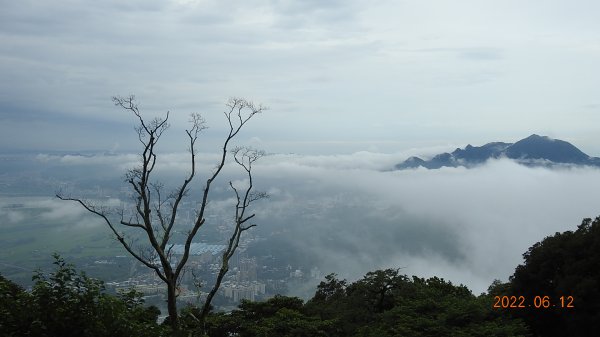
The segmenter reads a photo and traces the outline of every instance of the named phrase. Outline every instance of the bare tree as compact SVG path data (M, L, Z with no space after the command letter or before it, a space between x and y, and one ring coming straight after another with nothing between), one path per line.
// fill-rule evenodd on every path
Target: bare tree
M122 209L118 221L110 216L106 208L98 207L86 200L65 196L60 193L56 195L59 199L77 202L88 211L103 219L117 239L130 254L144 265L153 270L166 285L169 321L174 330L178 330L179 323L176 299L178 294L178 286L190 254L190 249L195 236L205 222L205 213L207 208L211 186L226 164L230 143L248 121L257 114L267 109L261 105L255 106L252 102L239 98L233 98L228 101L227 109L224 113L229 126L229 131L222 144L219 160L213 171L209 173L197 205L197 212L190 230L185 235L185 241L182 255L177 262L173 264L172 241L177 213L183 199L188 195L191 181L196 177L196 142L201 131L206 128L205 121L199 114L191 114L191 128L186 131L189 141L190 163L190 172L179 187L167 195L163 195L163 185L152 179L157 159L156 146L168 125L169 112L164 118L156 118L149 122L143 120L134 96L128 97L112 97L115 105L133 113L139 121L139 125L135 129L142 147L141 165L128 171L125 176L125 180L132 190L135 202L134 215L127 219ZM242 233L256 225L248 223L256 214L250 214L249 208L252 203L268 195L253 191L252 164L264 154L260 151L238 147L232 151L234 162L243 169L247 180L247 185L242 188L229 183L236 199L233 231L226 249L222 255L222 265L216 281L204 304L200 320L204 320L210 308L210 304L229 268L229 261L238 247ZM127 239L121 229L132 228L141 231L147 239L151 249L139 249L133 246L133 242Z

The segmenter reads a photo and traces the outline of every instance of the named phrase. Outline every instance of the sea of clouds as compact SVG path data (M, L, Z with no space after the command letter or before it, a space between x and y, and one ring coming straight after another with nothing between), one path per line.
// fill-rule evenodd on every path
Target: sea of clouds
M528 168L506 159L494 160L475 168L443 168L439 170L416 169L399 171L391 170L395 164L406 158L407 154L388 154L360 152L355 154L314 156L273 154L263 157L253 168L256 188L269 192L270 198L256 203L254 209L257 226L255 233L267 240L283 240L295 254L301 254L308 264L317 266L325 274L335 272L341 277L356 280L369 271L381 268L401 268L402 273L424 277L435 275L467 286L476 294L485 291L494 279L507 280L518 264L522 263L522 255L531 245L556 232L574 230L583 218L600 216L600 169L583 167L543 168ZM135 166L137 155L45 155L36 155L37 170L57 172L63 169L74 174L89 175L89 183L101 184L105 181L120 182L126 169ZM179 184L189 169L189 154L172 152L158 157L157 175L167 186ZM239 184L245 183L243 171L230 162L215 186L214 202L210 205L214 211L225 212L231 209L232 195L227 186L229 179ZM41 215L50 218L63 217L73 223L83 223L75 219L85 216L78 205L51 200L50 195L30 202L42 204L49 210ZM199 154L198 177L192 185L192 199L200 190L219 156L213 154ZM10 222L23 221L23 215L16 209L0 209L0 216ZM9 197L2 197L0 203L5 205L11 202ZM119 199L104 200L114 205L119 205ZM91 222L97 226L102 226L101 222ZM77 186L70 192L77 193Z

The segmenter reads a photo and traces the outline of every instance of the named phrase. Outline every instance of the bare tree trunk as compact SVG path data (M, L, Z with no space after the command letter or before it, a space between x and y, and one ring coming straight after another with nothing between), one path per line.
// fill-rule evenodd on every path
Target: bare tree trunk
M169 318L169 323L171 327L174 331L177 331L179 327L178 316L177 305L176 303L177 297L176 280L170 279L167 284L167 302Z
M217 277L215 284L207 296L207 298L203 306L199 320L204 330L204 325L206 317L209 313L212 300L220 287L222 281L224 277L228 270L228 262L230 261L224 259L223 264ZM207 331L202 331L205 333Z

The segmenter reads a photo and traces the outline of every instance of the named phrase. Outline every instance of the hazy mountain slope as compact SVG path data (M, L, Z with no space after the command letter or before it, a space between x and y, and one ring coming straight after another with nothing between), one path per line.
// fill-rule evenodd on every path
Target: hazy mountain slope
M534 134L515 143L492 142L479 147L468 145L463 149L458 148L451 153L438 154L429 160L425 160L418 157L411 157L395 166L396 169L404 169L422 167L429 169L437 169L443 167L456 167L460 166L471 167L485 163L487 160L504 157L512 159L524 165L533 166L551 166L557 164L583 165L600 167L600 158L591 157L584 153L576 147L568 142Z

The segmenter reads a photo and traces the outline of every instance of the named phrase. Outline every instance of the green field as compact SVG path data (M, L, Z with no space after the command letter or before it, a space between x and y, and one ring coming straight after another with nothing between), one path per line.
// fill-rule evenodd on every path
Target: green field
M115 239L107 226L96 218L84 212L75 204L42 197L0 198L0 273L5 276L22 284L29 283L33 271L38 269L47 270L51 269L52 253L59 253L68 260L80 263L105 258L113 258L119 255L126 255L125 251Z

